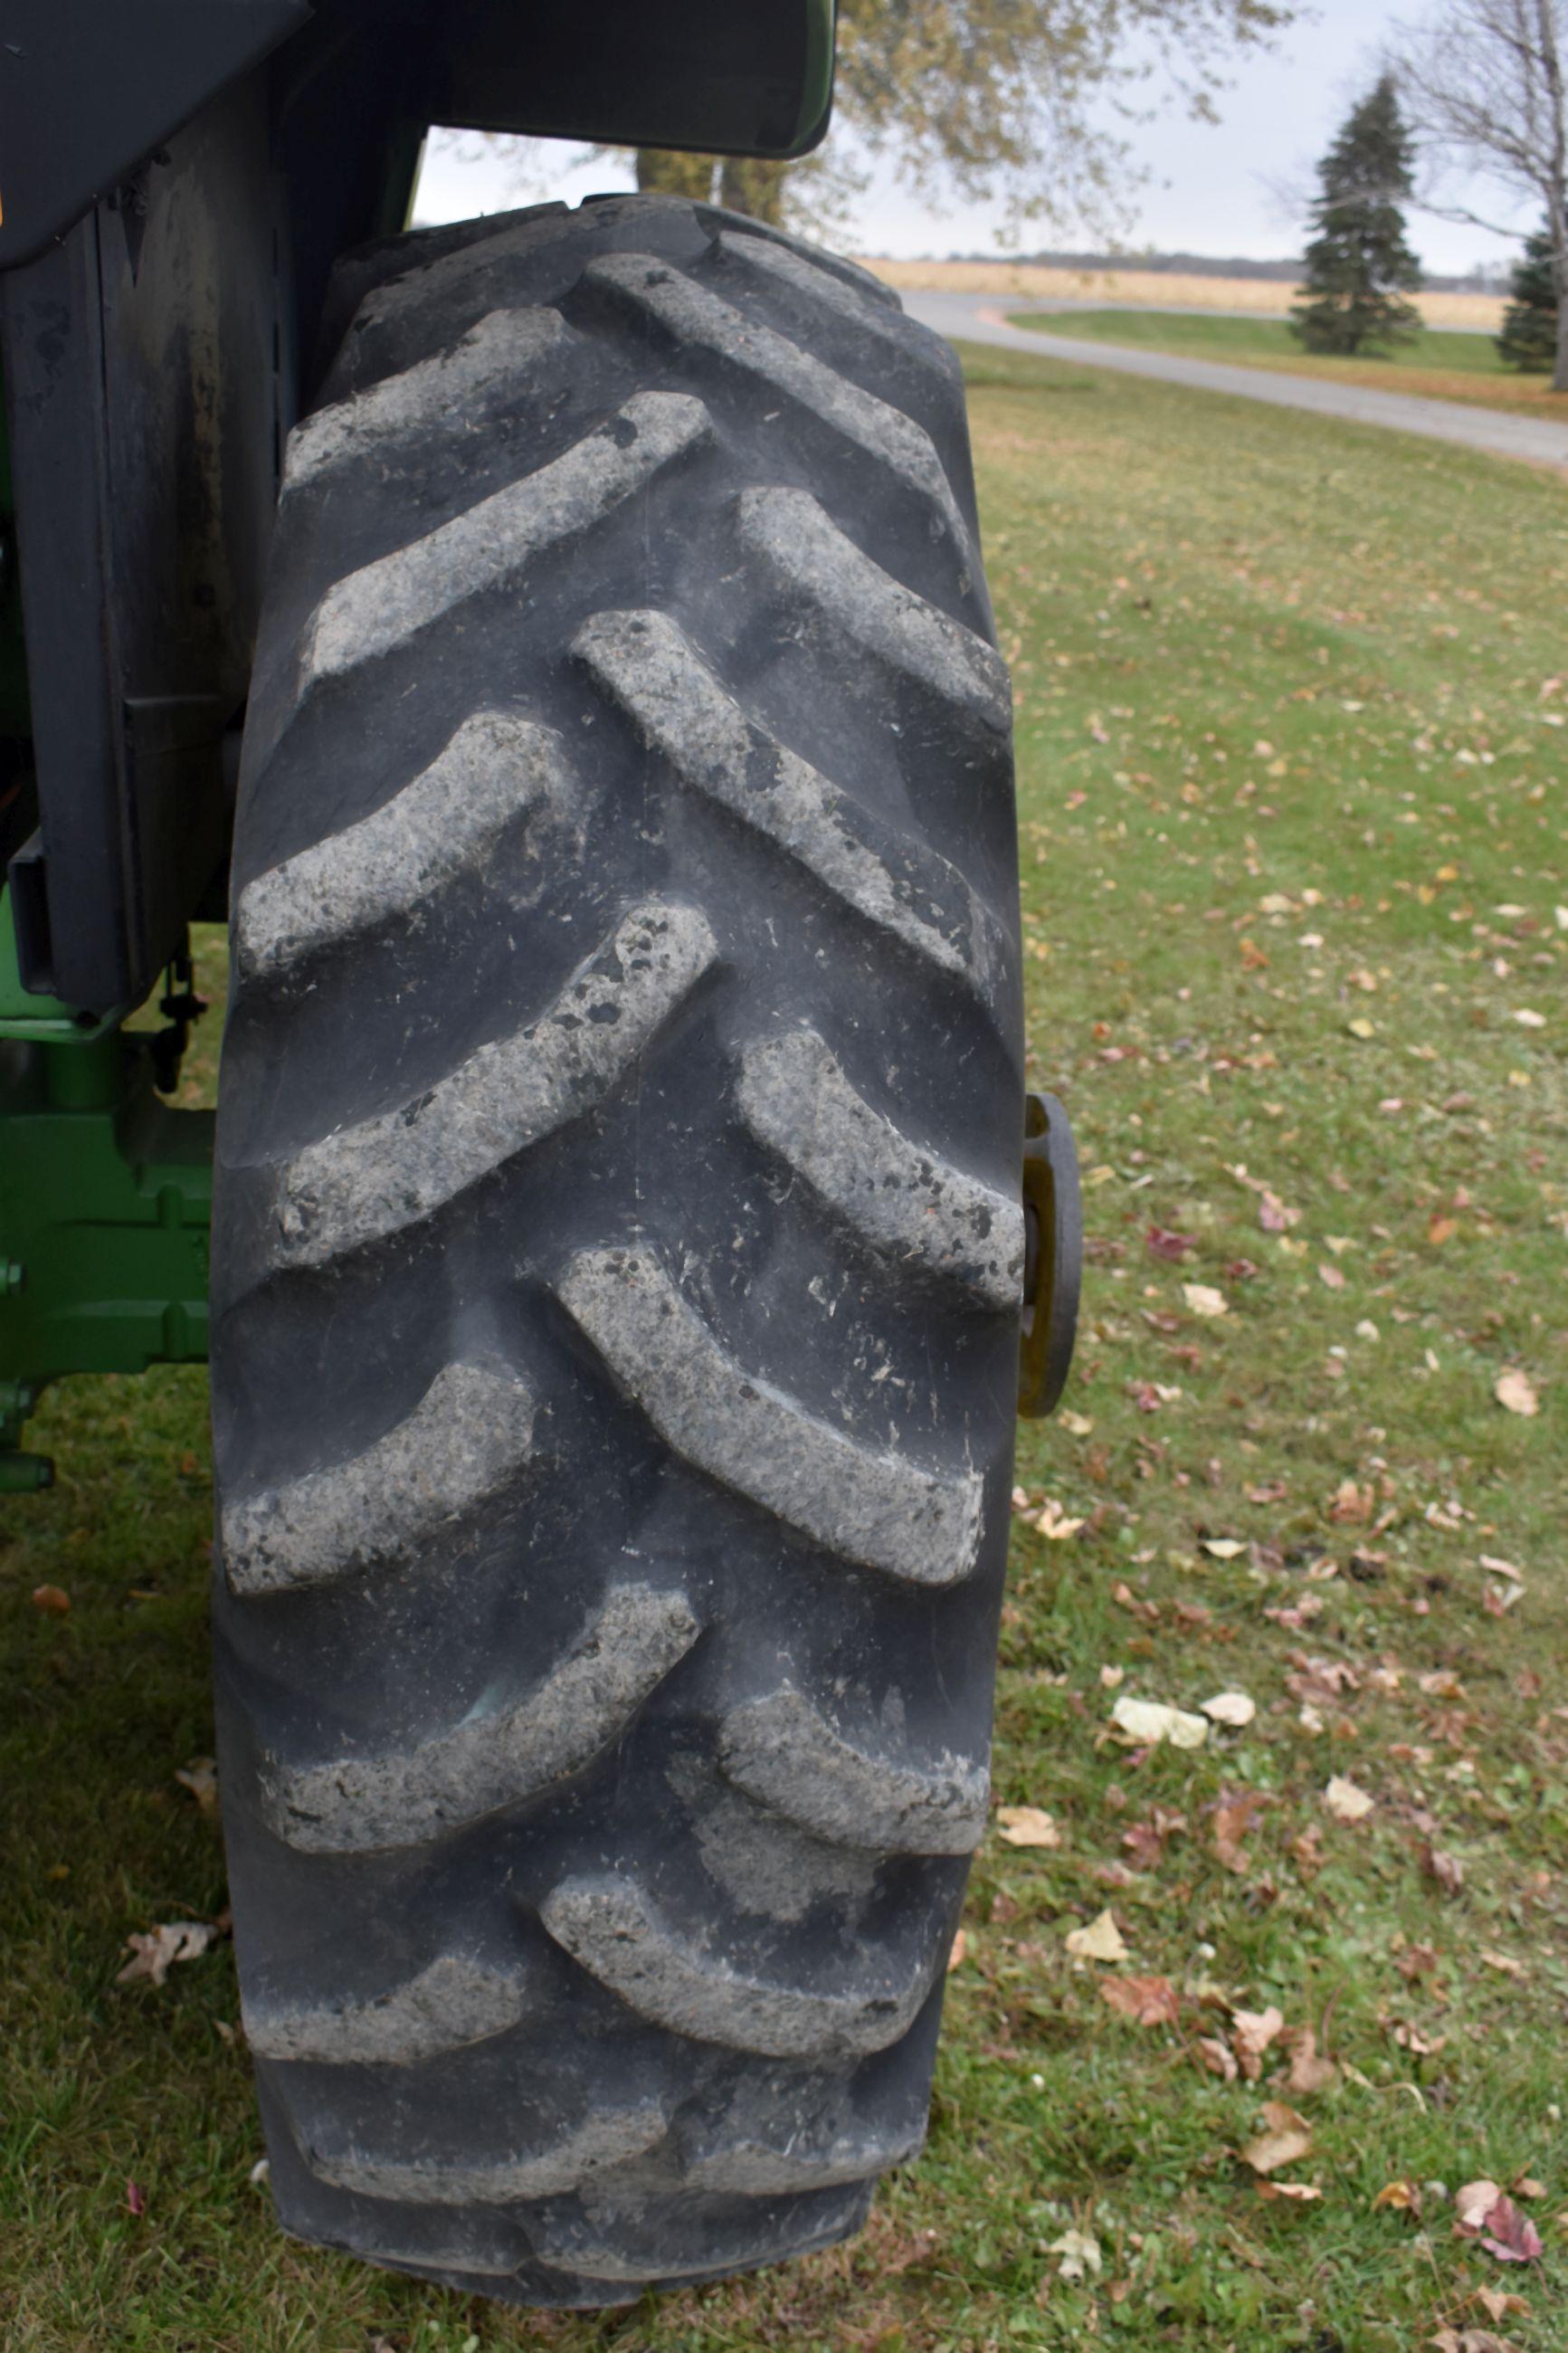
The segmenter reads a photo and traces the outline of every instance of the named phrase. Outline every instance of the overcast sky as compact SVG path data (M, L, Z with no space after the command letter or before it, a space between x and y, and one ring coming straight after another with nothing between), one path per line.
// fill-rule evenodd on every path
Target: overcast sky
M1173 93L1151 122L1133 131L1134 149L1150 175L1130 233L1131 243L1217 256L1273 257L1300 250L1301 226L1289 192L1311 192L1313 165L1347 111L1375 76L1381 46L1394 17L1420 15L1420 0L1317 0L1272 50L1244 57L1231 68L1229 88L1220 94L1218 123L1194 122ZM608 158L569 172L574 150L526 142L521 156L509 156L478 141L435 140L428 153L416 212L420 222L458 219L557 194L572 200L593 190L631 185L629 173ZM857 207L853 237L837 240L864 252L906 256L1002 250L1003 208L955 204L940 210L905 195L883 174ZM1479 229L1415 212L1410 218L1411 239L1427 269L1447 274L1509 257L1516 248ZM1533 225L1531 207L1511 206L1494 190L1463 190L1477 211ZM1082 243L1082 236L1038 228L1025 230L1025 246Z

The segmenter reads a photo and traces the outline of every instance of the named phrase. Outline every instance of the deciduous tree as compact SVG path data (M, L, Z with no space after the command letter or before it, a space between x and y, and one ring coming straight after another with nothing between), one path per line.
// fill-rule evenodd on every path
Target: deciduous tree
M1132 140L1105 128L1107 111L1135 122L1139 88L1164 70L1194 111L1209 113L1228 51L1266 40L1292 19L1296 0L840 0L836 119L849 139L797 166L638 153L638 185L689 191L689 173L728 205L773 221L842 212L847 192L866 182L841 160L847 142L918 193L1005 203L1014 220L1086 221L1108 227L1125 218L1128 185L1138 176Z
M1534 197L1542 206L1556 292L1557 334L1552 379L1555 389L1568 390L1568 0L1447 0L1422 23L1397 26L1394 37L1401 90L1418 138L1437 163L1490 181L1510 195ZM1430 208L1481 227L1515 235L1514 224L1464 203L1446 202L1435 189Z

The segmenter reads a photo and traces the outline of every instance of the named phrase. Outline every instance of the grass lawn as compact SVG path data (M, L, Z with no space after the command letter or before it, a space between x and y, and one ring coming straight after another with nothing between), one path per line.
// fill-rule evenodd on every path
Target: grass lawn
M856 2246L600 2321L506 2314L282 2242L270 2225L226 1945L150 1984L114 1986L125 1936L223 1904L216 1834L175 1773L211 1748L204 1621L209 1496L201 1378L184 1372L60 1388L35 1429L61 1464L56 1490L4 1505L5 2042L0 2046L0 2331L12 2353L484 2353L508 2346L696 2353L976 2353L1003 2347L1399 2353L1431 2342L1561 2352L1568 2298L1568 1592L1563 1535L1568 1472L1567 729L1568 486L1500 460L1007 353L971 352L974 430L996 605L1016 681L1033 1058L1079 1124L1090 1240L1079 1366L1060 1419L1026 1431L999 1696L996 1799L1050 1814L1058 1844L985 1842L951 1991L931 2144ZM1196 1707L1228 1691L1257 1713L1194 1749L1122 1740L1110 1715L1126 1699ZM1483 2176L1517 2189L1520 2262L1455 2234L1456 2190ZM1259 2188L1268 2102L1293 2197ZM32 1605L44 1583L70 1596L65 1617Z
M1073 311L1009 313L1010 324L1050 333L1327 378L1370 387L1531 413L1568 421L1568 394L1553 392L1545 375L1522 375L1503 364L1490 335L1426 328L1388 356L1329 357L1307 353L1284 321L1125 309L1089 309Z

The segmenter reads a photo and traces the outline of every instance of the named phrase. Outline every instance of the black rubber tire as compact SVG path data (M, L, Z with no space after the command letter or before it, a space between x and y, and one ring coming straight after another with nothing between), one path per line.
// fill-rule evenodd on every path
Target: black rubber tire
M216 1211L213 1376L220 1515L216 1666L224 1799L243 1998L281 2221L289 2231L470 2291L544 2305L603 2305L821 2246L860 2226L877 2173L921 2147L947 1955L984 1810L994 1652L1008 1521L1020 1278L1021 1027L1008 682L990 636L956 362L865 273L703 206L630 197L395 240L343 265L353 315L314 416L292 438L241 776Z

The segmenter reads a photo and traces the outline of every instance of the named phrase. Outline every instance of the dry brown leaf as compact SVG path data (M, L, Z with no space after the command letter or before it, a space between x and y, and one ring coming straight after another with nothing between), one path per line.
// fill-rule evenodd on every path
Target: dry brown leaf
M1349 1777L1332 1776L1323 1792L1324 1807L1335 1820L1342 1823L1352 1824L1363 1820L1373 1809L1375 1800Z
M1462 1889L1464 1879L1463 1866L1455 1856L1427 1842L1421 1847L1420 1855L1423 1870L1435 1881L1445 1894L1457 1896Z
M1068 2283L1080 2282L1089 2274L1099 2274L1102 2266L1101 2250L1098 2241L1090 2235L1070 2228L1056 2241L1046 2246L1045 2253L1059 2256L1058 2276Z
M1228 1304L1222 1292L1213 1286L1194 1282L1183 1284L1184 1298L1190 1313L1199 1317L1211 1319L1222 1317L1228 1312Z
M31 1597L33 1606L43 1613L61 1617L69 1613L72 1605L69 1597L62 1588L51 1584L41 1584L33 1590Z
M1262 2112L1266 2129L1240 2150L1241 2159L1257 2173L1269 2175L1306 2156L1311 2145L1311 2126L1304 2117L1285 2104L1272 2100L1264 2103Z
M1318 2053L1316 2034L1313 2028L1308 2025L1287 2031L1281 2040L1291 2054L1287 2086L1299 2095L1310 2095L1328 2087L1337 2079L1339 2070L1333 2062Z
M1237 2010L1231 2014L1230 2040L1243 2073L1255 2082L1260 2074L1263 2055L1284 2029L1283 2013L1271 2004L1263 2013L1252 2013Z
M1503 2192L1500 2185L1489 2178L1484 2177L1459 2187L1455 2195L1455 2226L1463 2232L1479 2232L1488 2213Z
M1418 2221L1422 2212L1422 2196L1418 2185L1410 2179L1396 2179L1386 2184L1372 2201L1373 2211L1386 2208L1409 2212Z
M1472 2300L1480 2306L1493 2321L1514 2316L1528 2316L1531 2308L1527 2299L1516 2294L1483 2286L1476 2290Z
M1141 2025L1176 2024L1179 2013L1179 2002L1174 1988L1166 1977L1129 1977L1101 1981L1101 1994L1108 2004Z
M1261 2198L1303 2203L1321 2200L1323 2195L1321 2186L1302 2183L1276 2181L1263 2177L1256 2180L1255 2186Z
M1195 2050L1205 2069L1228 2082L1237 2081L1238 2073L1237 2063L1227 2044L1216 2038L1201 2037L1196 2040Z
M997 1816L1003 1840L1016 1847L1054 1849L1061 1845L1061 1834L1051 1814L1035 1807L1018 1806L998 1808Z
M1539 1410L1539 1398L1535 1388L1528 1375L1519 1368L1510 1368L1500 1375L1494 1384L1493 1394L1498 1402L1511 1413L1528 1418L1535 1416Z
M1215 1855L1225 1867L1237 1873L1247 1869L1247 1859L1242 1847L1260 1811L1269 1801L1264 1793L1252 1790L1235 1791L1223 1791L1215 1811L1213 1826L1213 1843Z
M1539 2261L1544 2250L1537 2228L1507 2194L1500 2189L1495 2199L1478 2218L1478 2199L1468 2196L1463 2215L1456 2200L1456 2231L1460 2236L1479 2237L1481 2245L1499 2261L1522 2263ZM1470 2192L1497 2188L1496 2184L1478 2183L1466 2186Z
M1074 1957L1112 1963L1126 1958L1128 1949L1109 1906L1086 1926L1079 1926L1068 1931L1065 1939L1067 1949Z
M1147 1702L1125 1695L1119 1697L1111 1712L1111 1724L1135 1745L1158 1745L1165 1741L1177 1749L1192 1749L1205 1745L1209 1728L1205 1718L1164 1704Z
M156 1926L151 1932L132 1934L126 1940L126 1948L133 1957L117 1972L116 1984L126 1984L145 1977L155 1988L163 1985L170 1966L199 1957L223 1933L210 1922L184 1921Z
M1527 1974L1524 1964L1515 1958L1492 1948L1481 1948L1479 1957L1484 1965L1516 1980L1523 1979Z
M1230 1690L1219 1693L1201 1704L1201 1712L1214 1723L1231 1728L1244 1727L1254 1720L1257 1712L1255 1702L1247 1694L1238 1691Z
M215 1818L218 1810L218 1796L216 1760L210 1757L197 1757L175 1772L174 1778L194 1797L202 1813Z
M968 1945L967 1931L961 1927L954 1936L949 1953L946 1964L947 1973L951 1974L962 1965L966 1956Z

